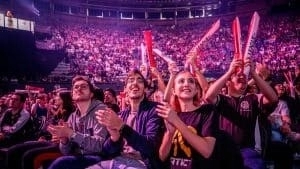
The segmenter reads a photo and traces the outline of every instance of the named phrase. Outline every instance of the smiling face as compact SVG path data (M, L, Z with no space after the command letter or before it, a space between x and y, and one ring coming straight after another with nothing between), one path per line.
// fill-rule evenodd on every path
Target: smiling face
M174 81L174 94L181 100L193 100L199 90L199 89L196 84L196 80L195 79L190 72L182 72L177 75Z
M137 72L132 72L134 73L130 73L127 79L126 83L125 90L129 99L141 99L143 98L146 91L145 80L141 74Z

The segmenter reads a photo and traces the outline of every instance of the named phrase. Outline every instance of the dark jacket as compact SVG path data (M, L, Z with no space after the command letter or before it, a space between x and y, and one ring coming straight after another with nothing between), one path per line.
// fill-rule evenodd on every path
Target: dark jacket
M3 138L5 139L0 141L0 147L8 147L15 144L21 143L25 141L32 140L33 138L31 134L32 122L30 119L30 115L29 112L24 109L20 110L17 114L13 115L11 109L8 109L3 116L3 117L0 122L0 132L4 134L5 138Z
M104 144L103 149L103 153L108 156L113 157L118 156L122 152L124 143L122 138L126 138L128 144L136 150L140 152L143 159L148 168L158 168L162 167L158 158L158 153L159 147L161 143L163 134L163 119L158 116L156 110L155 110L157 103L151 102L144 99L140 104L136 119L136 131L129 126L125 125L121 132L121 137L118 142L114 142L110 139L107 139ZM126 122L131 110L127 109L119 113L124 122Z

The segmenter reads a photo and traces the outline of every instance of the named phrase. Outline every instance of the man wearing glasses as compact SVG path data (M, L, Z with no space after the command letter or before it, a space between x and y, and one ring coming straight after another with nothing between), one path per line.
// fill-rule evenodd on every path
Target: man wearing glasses
M100 157L98 156L102 150L102 146L107 136L107 130L103 125L99 124L95 117L95 112L98 110L103 110L107 107L103 103L97 100L93 99L94 93L93 95L94 87L89 80L89 79L83 76L75 76L72 81L72 98L77 107L76 111L69 116L68 123L61 126L49 126L48 129L51 133L53 137L59 139L60 143L59 147L61 151L64 155L72 155L70 156L64 156L59 158L55 160L49 168L67 168L69 169L84 168L99 161Z

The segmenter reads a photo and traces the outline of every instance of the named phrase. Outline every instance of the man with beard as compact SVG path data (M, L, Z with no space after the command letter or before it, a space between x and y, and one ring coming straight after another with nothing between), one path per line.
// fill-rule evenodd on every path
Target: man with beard
M253 169L263 169L264 165L263 161L259 154L254 150L255 142L255 130L256 120L259 114L262 114L263 110L273 108L275 108L278 101L277 95L267 82L264 81L255 71L255 67L251 60L247 58L244 65L242 60L238 59L234 59L231 64L228 71L214 83L209 88L206 94L205 98L208 102L216 105L217 111L220 115L219 122L219 128L231 135L240 148L244 161L245 168ZM243 67L250 66L250 74L257 86L262 91L262 95L254 94L250 94L246 95L245 91L247 87L247 82L246 75L241 71L237 71ZM228 89L228 95L218 94L226 82ZM266 112L270 113L273 111L268 111Z
M77 107L77 110L71 114L68 120L67 124L55 126L49 126L48 129L52 135L52 139L58 139L60 143L59 147L63 155L70 155L68 156L64 156L57 159L51 164L50 169L59 169L63 168L74 169L84 168L95 163L99 161L100 157L98 156L102 150L103 144L107 136L107 131L105 127L97 122L97 120L95 116L95 112L99 110L104 110L106 106L101 102L93 98L94 94L93 95L94 88L89 79L83 76L75 76L72 81L72 98Z
M106 127L110 135L109 139L106 140L103 147L103 154L111 158L108 160L101 160L98 164L88 167L89 169L128 168L136 168L140 169L153 168L162 168L157 164L159 163L158 156L158 149L161 142L163 131L163 121L157 114L156 109L156 103L148 101L145 97L145 93L147 88L147 82L141 73L137 70L134 70L129 73L125 83L125 92L128 97L130 105L128 109L121 111L119 116L111 109L109 108L104 111L102 110L96 112L98 122Z

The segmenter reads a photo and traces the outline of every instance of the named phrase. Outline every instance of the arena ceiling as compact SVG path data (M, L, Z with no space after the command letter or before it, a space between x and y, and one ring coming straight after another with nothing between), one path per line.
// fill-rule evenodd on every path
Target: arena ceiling
M133 7L138 8L136 7L145 8L154 8L161 7L159 8L168 7L176 7L191 6L195 6L211 4L211 5L215 4L219 4L224 2L227 3L230 1L236 1L234 0L108 0L74 0L66 0L63 2L67 2L74 3L75 1L78 3L92 5L100 5L118 7ZM62 2L61 0L51 0L53 1ZM247 0L238 0L241 1L249 1Z

